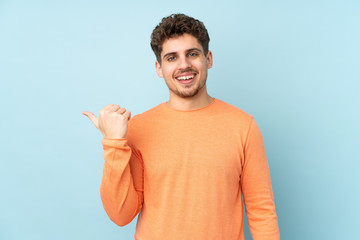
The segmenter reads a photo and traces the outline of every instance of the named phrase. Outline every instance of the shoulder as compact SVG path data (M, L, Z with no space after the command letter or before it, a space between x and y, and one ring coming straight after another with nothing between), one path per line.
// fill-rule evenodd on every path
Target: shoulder
M257 129L257 125L255 120L253 116L238 107L235 106L226 102L219 100L218 108L219 108L222 113L222 124L226 126L223 126L229 131L236 132L240 134L241 142L245 143L251 129Z
M217 112L223 114L224 118L226 118L230 120L235 120L245 122L250 122L253 120L253 116L236 106L226 102L219 99L217 99Z
M161 115L162 109L161 104L158 105L142 113L133 116L129 121L128 126L127 137L128 143L131 147L136 149L138 147L145 143L147 138L146 136L152 131L154 123L156 122L159 115Z
M160 104L142 113L136 115L131 118L130 121L132 121L136 123L140 121L147 120L157 115L161 112L163 103Z
M131 118L129 122L129 128L134 128L145 127L148 125L153 123L159 115L162 115L162 105L163 103L160 104L142 113L136 115Z

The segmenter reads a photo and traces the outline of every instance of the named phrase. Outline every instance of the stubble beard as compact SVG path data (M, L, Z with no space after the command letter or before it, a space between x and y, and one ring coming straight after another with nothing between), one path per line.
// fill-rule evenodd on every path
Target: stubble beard
M184 91L182 92L177 89L176 86L173 87L169 85L167 81L165 81L167 86L168 86L169 90L178 96L182 98L190 98L198 94L198 93L206 84L206 78L203 82L199 82L201 83L196 88L191 91ZM193 87L192 85L190 86L184 86L185 88L189 88Z

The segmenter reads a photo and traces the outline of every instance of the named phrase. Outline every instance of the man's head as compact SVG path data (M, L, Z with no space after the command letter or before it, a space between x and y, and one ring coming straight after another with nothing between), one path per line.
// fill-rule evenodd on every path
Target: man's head
M178 37L186 33L191 35L196 38L202 47L205 55L207 55L208 51L208 47L210 39L207 30L202 22L198 20L183 14L173 14L169 16L164 18L163 18L161 22L156 26L152 33L151 38L151 47L155 54L158 62L161 64L161 53L163 49L163 44L166 39Z
M170 92L170 99L175 98L191 98L195 96L207 96L206 84L207 76L207 72L212 66L212 53L208 49L209 37L206 28L200 21L182 14L175 14L168 17L164 18L160 24L153 30L151 45L156 55L157 59L155 63L156 70L159 77L164 78Z

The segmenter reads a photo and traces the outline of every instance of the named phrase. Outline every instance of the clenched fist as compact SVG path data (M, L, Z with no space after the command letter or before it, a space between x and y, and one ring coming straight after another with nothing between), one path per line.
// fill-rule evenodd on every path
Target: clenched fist
M101 132L103 134L104 138L115 139L125 138L127 133L128 123L131 117L131 112L126 110L125 108L121 108L117 105L110 104L100 110L99 114L99 118L92 113L87 111L83 112L84 116L85 114Z

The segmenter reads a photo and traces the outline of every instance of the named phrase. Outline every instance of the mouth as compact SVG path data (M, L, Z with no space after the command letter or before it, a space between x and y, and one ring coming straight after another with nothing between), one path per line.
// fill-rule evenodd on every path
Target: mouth
M194 78L195 80L196 73L190 73L186 74L175 77L175 79L179 82L183 84L188 84L192 82L193 82Z

